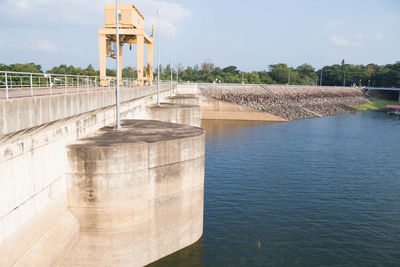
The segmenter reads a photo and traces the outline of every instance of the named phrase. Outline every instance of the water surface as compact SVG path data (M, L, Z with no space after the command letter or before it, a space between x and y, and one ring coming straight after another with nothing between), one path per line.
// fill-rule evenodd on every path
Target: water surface
M201 240L192 246L156 262L153 266L400 266L400 119L383 113L361 112L360 113L294 121L289 123L270 124L224 121L202 121L206 132L205 202L204 234Z

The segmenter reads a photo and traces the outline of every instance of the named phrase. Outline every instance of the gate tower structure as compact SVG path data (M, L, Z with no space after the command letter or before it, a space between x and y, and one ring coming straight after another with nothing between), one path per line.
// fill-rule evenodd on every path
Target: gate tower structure
M118 25L119 29L119 41L116 40L116 15L115 4L105 4L104 6L105 28L100 28L98 32L99 38L99 53L100 81L101 86L108 86L110 83L110 77L106 77L106 58L109 57L116 59L117 56L119 57L119 81L122 86L122 48L124 44L129 44L131 49L133 44L137 44L137 75L136 86L151 85L153 80L153 53L154 31L154 24L152 27L152 33L150 37L144 30L145 18L133 4L118 3L118 7L119 21ZM147 44L147 65L144 69L144 45ZM116 54L116 45L119 45L119 55Z

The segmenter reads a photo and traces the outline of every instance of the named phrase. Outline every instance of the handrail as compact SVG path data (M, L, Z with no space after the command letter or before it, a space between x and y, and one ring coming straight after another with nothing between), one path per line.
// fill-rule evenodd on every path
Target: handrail
M46 73L36 73L24 72L6 71L0 71L0 73L18 74L26 74L31 75L29 74L36 75L40 75L45 76L43 75L59 76L63 76L68 75L66 76L71 76L78 77L76 76L83 77L100 77L98 76L82 75L68 74L64 74ZM115 80L115 77L106 77L109 78L114 78Z
M84 75L64 74L42 73L19 72L11 71L0 71L0 98L7 98L40 95L48 94L52 95L53 93L60 94L64 94L72 92L88 91L94 88L99 91L104 87L100 87L101 81L99 76ZM131 78L122 78L123 87L134 87L135 83L135 79ZM115 86L116 81L116 77L106 77L108 85L105 89Z

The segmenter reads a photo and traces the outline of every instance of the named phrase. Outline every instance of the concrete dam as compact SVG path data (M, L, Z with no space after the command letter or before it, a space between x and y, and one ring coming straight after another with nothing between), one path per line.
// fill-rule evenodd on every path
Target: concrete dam
M155 86L121 89L121 113L123 129L119 131L111 131L115 119L114 90L107 90L0 100L1 120L0 151L0 266L102 266L106 265L123 266L143 266L196 242L201 237L203 229L204 147L204 132L200 127L200 106L195 93L190 96L170 96L170 86L161 87L160 98L166 101L159 106L155 105L157 96ZM189 91L196 90L195 86L189 87ZM188 98L189 105L182 103Z
M122 130L112 130L115 122L115 95L112 89L65 94L5 99L0 99L0 266L143 266L175 252L192 244L201 238L203 231L204 179L204 130L199 128L201 119L252 120L271 122L284 122L289 120L276 114L261 111L248 106L220 100L210 95L210 90L217 94L222 87L210 85L180 84L170 90L170 85L163 85L160 91L161 105L156 105L157 91L155 86L126 88L121 88L121 104ZM232 86L231 90L239 90L237 86Z

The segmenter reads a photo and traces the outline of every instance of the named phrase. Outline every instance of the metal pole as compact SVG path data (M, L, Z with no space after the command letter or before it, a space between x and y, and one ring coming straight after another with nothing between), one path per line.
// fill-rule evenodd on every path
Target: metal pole
M67 91L67 76L65 75L64 79L65 77L65 90L64 91L66 95Z
M290 70L290 66L289 68L288 81L288 85L290 85L290 77L291 79L290 73L291 75Z
M30 84L31 96L33 96L33 84L32 79L33 81L32 76L32 72L30 75Z
M158 64L157 81L157 105L160 106L160 96L159 98L160 90L160 15L161 11L159 9L158 12Z
M50 95L52 95L52 88L51 79L51 75L49 75L49 79L50 89Z
M243 86L244 84L244 72L242 70L242 81L241 82Z
M170 88L170 95L172 98L172 82L173 78L172 65L172 61L171 64L171 73Z
M179 73L178 58L178 52L179 46L177 46L176 49L176 60L177 74L177 86L178 88L179 78Z
M116 0L116 70L117 68L116 77L116 124L115 129L121 129L120 116L120 96L119 71L119 47L120 43L119 36L119 17L118 4L118 0Z
M8 79L7 72L5 72L5 77L6 91L6 99L10 98L9 97L9 92L8 83Z
M346 75L345 77L345 72L344 72L343 85L344 87L345 85L345 79Z
M173 75L173 53L171 53L171 61L170 65L171 73L170 90L170 97L172 97L172 91ZM172 33L171 37L172 41L174 39L174 35Z
M87 77L87 91L89 91L89 77Z
M324 68L321 68L320 82L320 86L322 86L322 69Z

